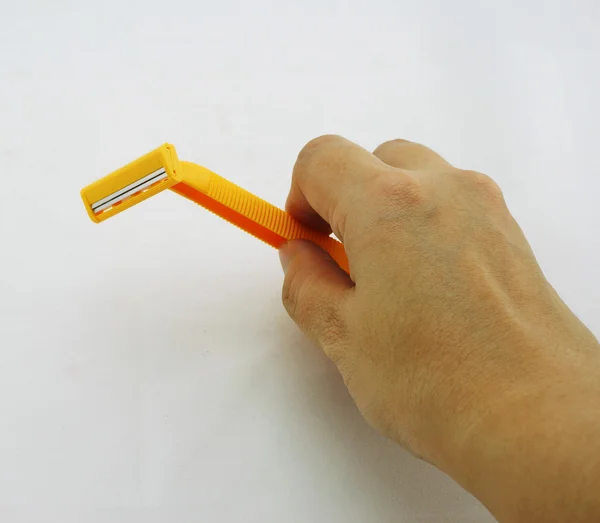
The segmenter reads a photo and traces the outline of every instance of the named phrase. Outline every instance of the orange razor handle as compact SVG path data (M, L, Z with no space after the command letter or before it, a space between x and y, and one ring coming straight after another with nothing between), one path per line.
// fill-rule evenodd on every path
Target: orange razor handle
M280 247L289 240L301 239L310 241L318 245L330 255L344 271L349 272L348 260L342 244L332 237L307 227L281 209L245 190L215 173L211 173L207 192L202 192L183 181L169 188L173 191L198 204L250 234L276 248Z

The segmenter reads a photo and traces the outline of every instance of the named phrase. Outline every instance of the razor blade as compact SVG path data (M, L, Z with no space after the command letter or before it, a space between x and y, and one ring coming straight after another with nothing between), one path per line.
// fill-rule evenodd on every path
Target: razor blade
M181 182L182 178L181 167L174 147L168 143L86 187L80 192L90 219L96 222L101 222L138 203Z

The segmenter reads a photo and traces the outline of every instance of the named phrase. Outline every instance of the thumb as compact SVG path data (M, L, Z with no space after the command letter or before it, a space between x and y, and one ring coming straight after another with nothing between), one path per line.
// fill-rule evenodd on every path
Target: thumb
M294 240L285 244L280 250L281 263L285 273L282 296L284 306L292 319L297 323L301 330L320 345L329 356L333 345L345 339L346 325L346 308L350 293L354 286L349 277L326 252L311 242L300 240Z

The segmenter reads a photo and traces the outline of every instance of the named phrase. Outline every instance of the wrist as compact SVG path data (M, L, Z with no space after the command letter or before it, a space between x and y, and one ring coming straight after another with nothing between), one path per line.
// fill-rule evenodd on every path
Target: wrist
M597 361L590 368L549 373L546 377L522 386L517 384L498 399L490 399L487 409L481 409L471 417L470 426L462 425L462 432L455 433L437 456L441 468L484 503L500 521L591 521L592 519L576 518L572 511L577 506L582 515L591 514L600 519L600 506L596 493L600 480L600 367Z

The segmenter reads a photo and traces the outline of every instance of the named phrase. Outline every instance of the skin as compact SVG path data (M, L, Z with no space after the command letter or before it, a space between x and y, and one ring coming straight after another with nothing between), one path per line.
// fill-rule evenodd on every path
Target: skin
M523 233L509 211L499 186L484 174L455 168L428 147L402 140L387 141L372 153L338 136L323 136L308 143L298 156L286 209L303 223L342 239L351 265L349 276L324 252L309 242L291 241L279 251L284 269L283 302L289 314L302 330L319 345L338 368L355 403L368 423L418 456L437 466L483 502L500 522L600 522L600 346L594 336L565 305L544 276Z

